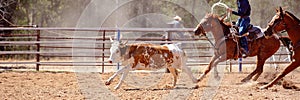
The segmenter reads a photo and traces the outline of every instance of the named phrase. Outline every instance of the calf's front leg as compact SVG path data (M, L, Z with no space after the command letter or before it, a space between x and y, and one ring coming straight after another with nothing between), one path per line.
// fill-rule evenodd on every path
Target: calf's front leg
M124 72L127 68L127 67L128 66L124 67L119 70L110 77L105 83L105 85L110 85L114 78L119 74Z
M124 69L124 72L123 72L118 84L114 87L115 90L119 89L122 84L124 79L125 79L129 72L129 68L127 66L125 71Z

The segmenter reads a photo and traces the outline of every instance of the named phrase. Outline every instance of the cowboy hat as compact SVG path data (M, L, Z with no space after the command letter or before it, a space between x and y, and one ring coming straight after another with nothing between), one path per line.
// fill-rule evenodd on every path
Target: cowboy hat
M181 17L177 16L176 16L172 19L181 21L183 19Z

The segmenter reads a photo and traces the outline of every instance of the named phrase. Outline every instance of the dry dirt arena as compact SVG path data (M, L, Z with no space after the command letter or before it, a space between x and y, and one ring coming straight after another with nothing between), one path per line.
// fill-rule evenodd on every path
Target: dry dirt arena
M210 79L210 74L202 81L194 85L189 78L184 74L181 73L175 89L167 89L166 85L171 85L173 80L171 74L167 73L148 73L138 72L129 74L124 83L118 91L113 89L116 85L119 79L119 75L109 86L105 86L103 80L107 80L113 73L107 73L103 74L97 73L83 73L61 72L50 72L44 71L40 72L32 71L2 71L0 74L0 99L3 100L7 99L12 100L19 99L17 100L46 99L51 100L55 99L58 100L65 99L80 100L84 99L107 100L113 99L132 100L160 100L164 99L171 100L171 99L178 100L195 100L212 98L218 100L233 100L266 99L289 100L296 100L300 98L300 93L299 89L284 89L282 85L276 85L267 90L261 90L257 88L266 82L268 82L270 77L273 77L272 74L264 73L258 80L259 83L255 82L242 83L239 81L249 73L226 72L220 83L208 81ZM293 82L295 86L300 86L300 72L296 71L285 77L285 80L289 80ZM198 77L198 74L193 74ZM214 94L216 95L209 95Z

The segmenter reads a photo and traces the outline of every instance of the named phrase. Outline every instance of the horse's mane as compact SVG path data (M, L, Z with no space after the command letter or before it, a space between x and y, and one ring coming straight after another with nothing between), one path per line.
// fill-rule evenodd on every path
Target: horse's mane
M215 19L218 19L221 25L228 27L231 27L233 25L229 22L224 22L224 19L219 17L217 14L213 14L209 13L211 14L207 14L207 18L211 17Z
M300 23L300 21L295 15L288 11L284 11L287 13L289 14L287 15L290 15L293 19L297 20L298 23Z
M230 30L229 29L233 26L231 22L224 22L225 15L223 18L220 18L218 15L214 14L208 14L207 13L206 18L209 18L219 21L219 22L223 29L224 36L228 36L226 35L230 33Z

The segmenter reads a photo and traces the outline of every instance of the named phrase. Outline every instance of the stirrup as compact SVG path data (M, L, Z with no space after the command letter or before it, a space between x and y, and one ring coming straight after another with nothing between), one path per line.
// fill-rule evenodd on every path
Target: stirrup
M244 58L248 57L250 53L248 52L250 51L247 51L243 48L241 48L242 57Z
M244 54L243 52L242 57L243 58L247 58L248 56L248 54Z

